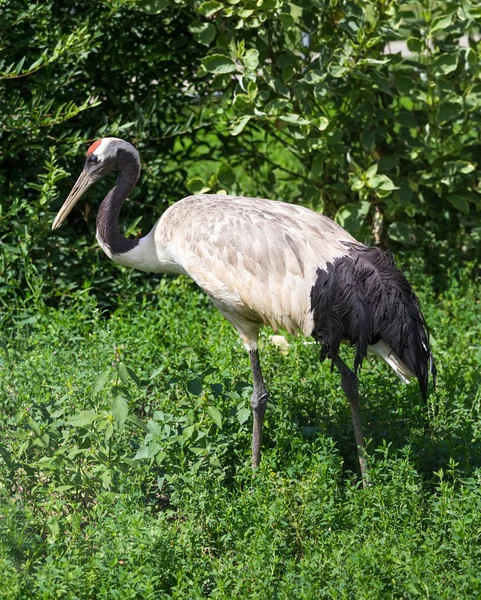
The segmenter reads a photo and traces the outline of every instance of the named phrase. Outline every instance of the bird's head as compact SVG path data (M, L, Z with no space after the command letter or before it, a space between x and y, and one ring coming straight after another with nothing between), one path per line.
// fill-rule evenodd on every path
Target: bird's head
M52 225L53 230L60 226L80 198L90 186L105 175L113 171L122 169L126 160L131 163L134 161L140 170L140 159L137 150L129 143L123 140L116 138L108 137L96 141L88 148L84 167L72 190L59 211Z

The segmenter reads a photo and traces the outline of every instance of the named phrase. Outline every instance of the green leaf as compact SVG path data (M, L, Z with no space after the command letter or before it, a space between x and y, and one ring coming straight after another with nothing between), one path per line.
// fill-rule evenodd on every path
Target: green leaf
M207 46L211 43L214 38L216 34L216 30L215 26L211 23L203 23L199 21L196 21L189 26L189 30L194 34L194 38L199 42Z
M407 48L412 52L416 54L422 53L424 50L424 43L421 39L414 37L409 37L406 41Z
M200 14L206 17L210 17L211 16L223 8L223 6L220 2L213 0L202 3L197 9Z
M188 381L187 386L188 391L192 394L198 396L202 394L203 388L202 382L198 379L195 379Z
M139 379L133 370L129 367L127 367L127 372L132 381L136 384L137 387L140 387L140 381Z
M249 418L251 413L250 409L246 407L242 407L237 410L236 417L238 421L241 425L245 423Z
M93 386L92 391L94 394L98 394L105 386L112 374L112 370L110 369L106 369L108 370L103 371L97 378Z
M451 14L443 15L437 17L432 20L430 28L431 32L433 32L442 29L446 29L452 22L454 14L452 12Z
M206 70L211 73L220 74L228 73L232 72L236 70L236 66L234 62L228 57L220 54L212 54L202 59L202 63Z
M389 225L388 231L388 236L393 240L402 243L406 245L413 245L416 241L416 237L412 228L409 224L401 222L394 222Z
M148 458L149 456L149 449L147 445L143 445L138 448L136 455L134 457L136 460Z
M337 63L331 62L328 66L328 71L331 76L335 78L339 78L344 76L347 73L348 69L343 65Z
M117 372L119 377L122 382L123 383L127 385L129 383L130 379L125 363L121 361L121 362L117 363Z
M315 126L321 131L324 131L329 125L329 121L326 117L322 116L317 119L317 121L314 121Z
M11 456L7 449L1 446L0 447L0 456L2 457L8 468L11 468L13 464L12 459L11 461Z
M189 191L193 194L203 194L211 189L203 179L198 177L195 177L186 182L186 186Z
M298 125L305 125L310 124L310 121L304 118L297 114L286 114L280 116L279 119L286 122Z
M248 95L246 94L237 94L234 99L233 104L234 109L238 111L244 111L247 109L253 110L251 108L250 99Z
M366 170L365 176L368 178L372 177L373 176L377 173L378 169L378 165L376 164L374 164Z
M68 419L68 423L73 426L80 427L84 427L92 423L96 419L97 415L94 411L82 411L74 415Z
M258 65L259 59L259 53L257 49L250 49L243 55L243 62L246 68L251 71L256 69Z
M120 395L113 400L111 411L116 421L119 426L123 425L127 419L128 415L128 403L124 396Z
M381 174L375 174L367 180L367 185L369 188L384 192L390 192L399 189L397 186L395 186L391 179L385 175Z
M23 67L24 63L26 59L26 56L24 56L24 57L20 59L16 66L14 70L15 74L19 75Z
M151 14L157 14L166 8L170 4L170 0L137 0L137 7L144 12Z
M234 185L236 181L236 177L234 171L229 165L223 164L219 169L217 176L220 183L226 188L230 189Z
M127 420L135 425L145 432L147 431L147 427L143 421L135 414L132 413L127 416Z
M453 53L451 54L444 54L436 58L433 63L433 71L435 75L439 76L446 75L456 70L458 62L458 53Z
M457 210L466 215L469 213L469 203L467 199L461 195L451 194L448 196L448 200Z
M356 204L347 204L341 207L337 212L335 216L335 221L348 231L352 233L355 233L360 230L370 209L370 202L361 202Z
M218 408L214 406L208 406L207 408L207 412L219 429L222 429L222 416Z
M240 134L243 130L251 118L251 116L242 116L234 122L231 126L229 130L231 134L231 135L236 136Z
M248 95L250 100L253 100L257 95L258 91L258 87L255 81L249 81L247 88Z

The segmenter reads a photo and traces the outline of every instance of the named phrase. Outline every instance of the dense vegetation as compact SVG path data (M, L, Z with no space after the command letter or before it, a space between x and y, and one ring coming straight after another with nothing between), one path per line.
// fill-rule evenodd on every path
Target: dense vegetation
M480 324L472 306L479 303L477 287L452 285L439 300L423 293L439 371L438 391L423 406L415 384L404 387L382 363L369 361L362 370L363 416L374 485L364 491L359 481L349 412L337 375L319 363L315 347L293 339L287 355L262 338L261 353L272 400L267 412L263 462L255 479L250 472L249 364L233 330L186 279L166 281L150 299L141 303L123 296L120 308L106 321L93 298L80 295L72 305L61 310L35 305L2 339L0 436L2 440L0 534L0 598L195 598L199 597L240 598L478 598L481 592L481 493Z
M481 201L479 180L481 104L479 21L481 6L476 0L419 1L263 0L171 0L55 1L0 0L0 598L347 598L480 598L481 466L479 263L481 251ZM262 337L263 365L270 392L262 467L254 479L250 471L250 375L245 353L232 329L189 281L135 273L114 265L99 251L94 238L96 205L111 183L107 181L91 190L59 231L50 232L51 221L81 168L87 144L104 135L121 136L137 144L143 159L143 175L121 215L127 235L145 232L168 205L190 192L208 191L262 196L300 203L330 215L360 239L392 249L419 294L432 332L439 386L423 406L415 385L402 386L382 363L368 362L361 373L362 410L374 486L360 487L349 413L337 375L319 363L315 345L292 339L285 355L270 343L268 330ZM405 40L408 54L393 53L391 43Z

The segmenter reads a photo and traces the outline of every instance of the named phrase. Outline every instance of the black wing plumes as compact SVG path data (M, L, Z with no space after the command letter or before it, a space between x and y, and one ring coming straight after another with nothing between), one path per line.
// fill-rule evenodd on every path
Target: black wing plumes
M430 370L435 380L435 368L429 344L428 330L417 299L407 279L395 266L392 256L375 248L367 248L352 245L348 255L336 259L324 269L317 269L317 279L311 291L311 307L314 317L313 337L322 345L321 355L329 356L333 362L338 356L340 343L344 340L357 347L354 368L356 372L366 356L368 346L384 341L404 364L414 373L419 383L421 394L426 397Z

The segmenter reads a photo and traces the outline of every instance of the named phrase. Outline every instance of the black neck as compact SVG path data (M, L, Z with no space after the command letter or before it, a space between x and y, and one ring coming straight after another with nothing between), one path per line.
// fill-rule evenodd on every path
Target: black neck
M118 227L118 221L121 208L128 195L135 185L140 173L140 166L135 157L129 152L119 150L118 156L119 172L116 184L110 191L101 203L97 216L96 225L96 230L97 236L103 243L108 245L112 254L122 254L131 250L139 244L139 239L130 240L121 234Z

